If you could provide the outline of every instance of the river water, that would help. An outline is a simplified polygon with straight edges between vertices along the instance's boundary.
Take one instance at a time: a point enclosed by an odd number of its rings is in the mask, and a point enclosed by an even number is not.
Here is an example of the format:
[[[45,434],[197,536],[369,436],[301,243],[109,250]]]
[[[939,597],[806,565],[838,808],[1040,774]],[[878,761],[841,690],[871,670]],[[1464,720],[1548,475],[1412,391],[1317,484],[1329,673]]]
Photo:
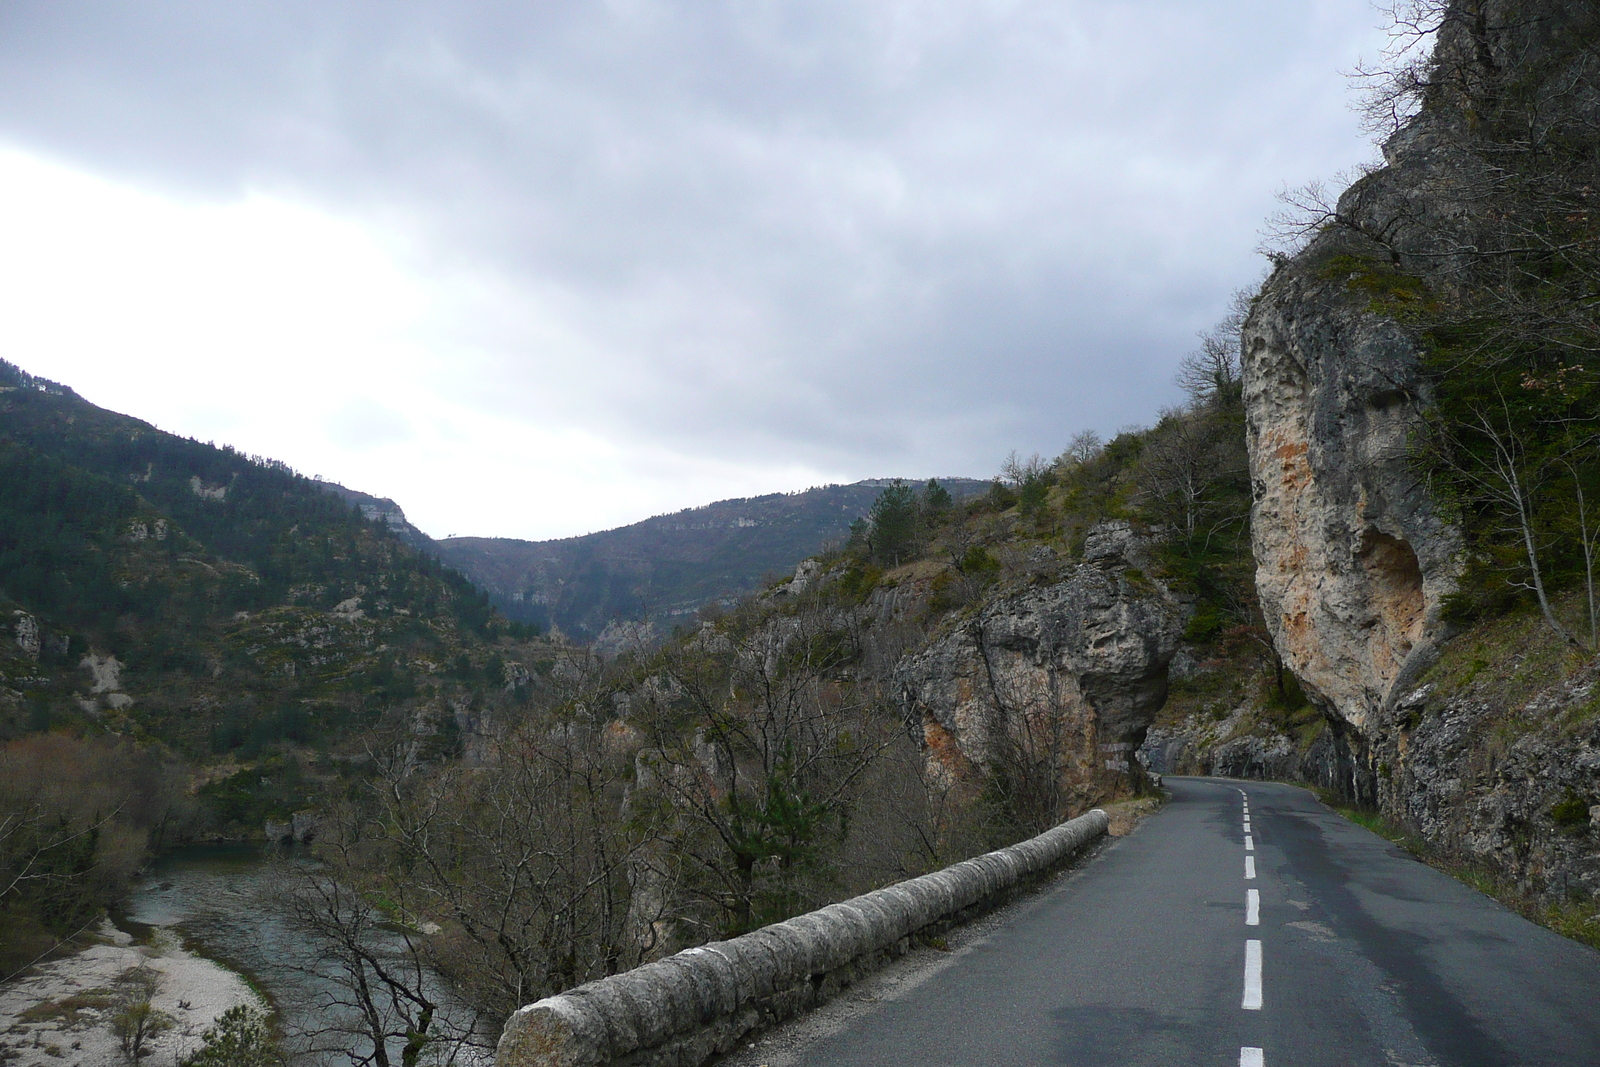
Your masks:
[[[302,851],[243,844],[188,847],[163,855],[135,884],[114,921],[137,938],[154,926],[175,931],[189,949],[244,975],[273,1005],[296,1067],[331,1067],[352,1062],[344,1048],[369,1051],[355,1040],[331,1037],[329,1031],[356,1023],[355,1013],[339,1004],[349,996],[333,977],[338,970],[311,935],[294,924],[282,896],[285,884],[316,862]],[[442,1004],[436,1034],[464,1026],[469,1014],[433,978],[428,994]],[[424,1055],[424,1063],[489,1064],[484,1052],[439,1047]],[[394,958],[404,949],[399,936],[380,934],[380,946]],[[399,1044],[391,1042],[391,1059],[399,1064]]]

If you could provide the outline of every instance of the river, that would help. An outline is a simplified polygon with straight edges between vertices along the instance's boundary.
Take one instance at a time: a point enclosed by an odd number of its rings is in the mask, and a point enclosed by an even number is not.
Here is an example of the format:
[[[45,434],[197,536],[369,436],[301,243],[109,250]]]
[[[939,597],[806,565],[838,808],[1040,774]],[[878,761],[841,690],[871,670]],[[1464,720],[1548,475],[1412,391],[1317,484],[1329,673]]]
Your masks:
[[[292,923],[280,887],[316,862],[304,851],[242,844],[187,847],[165,854],[136,882],[114,920],[119,927],[138,938],[155,926],[176,932],[189,949],[240,973],[273,1003],[295,1067],[330,1067],[351,1062],[343,1050],[356,1042],[332,1036],[334,1031],[358,1021],[351,1009],[339,1005],[348,996],[333,976],[338,969],[312,936]],[[428,994],[442,1004],[434,1033],[462,1027],[470,1015],[432,978]],[[441,1047],[424,1056],[424,1062],[487,1065],[490,1057],[474,1048],[459,1052]],[[379,933],[381,949],[393,959],[405,948],[400,936]],[[399,1043],[391,1042],[391,1057],[398,1064]]]

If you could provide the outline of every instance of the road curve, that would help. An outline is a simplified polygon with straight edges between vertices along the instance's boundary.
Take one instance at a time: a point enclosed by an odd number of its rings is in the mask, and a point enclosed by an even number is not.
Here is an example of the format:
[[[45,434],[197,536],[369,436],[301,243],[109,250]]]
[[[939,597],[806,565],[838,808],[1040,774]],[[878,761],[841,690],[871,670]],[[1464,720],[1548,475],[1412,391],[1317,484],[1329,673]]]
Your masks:
[[[1168,777],[1173,802],[989,938],[925,982],[801,1050],[798,1061],[820,1067],[1002,1067],[1045,1064],[1117,1067],[1152,1065],[1508,1067],[1600,1065],[1600,954],[1542,929],[1324,808],[1305,790],[1276,784]]]

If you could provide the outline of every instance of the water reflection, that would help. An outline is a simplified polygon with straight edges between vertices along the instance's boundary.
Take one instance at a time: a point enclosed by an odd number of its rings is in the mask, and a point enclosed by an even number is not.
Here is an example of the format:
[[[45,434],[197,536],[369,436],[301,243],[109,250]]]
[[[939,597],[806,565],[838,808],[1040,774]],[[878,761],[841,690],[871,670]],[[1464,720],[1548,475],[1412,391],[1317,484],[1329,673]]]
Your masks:
[[[347,1027],[359,1026],[359,1017],[347,1006],[349,995],[333,976],[339,973],[338,964],[311,935],[293,921],[283,890],[317,868],[308,852],[249,845],[220,845],[188,847],[165,855],[136,883],[116,922],[137,937],[154,927],[175,930],[192,949],[241,973],[271,1000],[290,1045],[294,1067],[331,1067],[352,1062],[343,1049],[362,1046],[353,1041],[329,1040],[329,1035]],[[430,975],[425,990],[441,1007],[433,1033],[453,1032],[471,1026],[470,1014]],[[423,1063],[488,1064],[491,1060],[483,1049],[435,1047],[423,1056]],[[398,935],[380,933],[375,943],[381,957],[394,962],[404,952],[404,942]],[[391,1041],[392,1062],[400,1062],[400,1041]],[[492,1043],[492,1037],[478,1027],[477,1042]],[[312,1051],[318,1045],[340,1051]]]

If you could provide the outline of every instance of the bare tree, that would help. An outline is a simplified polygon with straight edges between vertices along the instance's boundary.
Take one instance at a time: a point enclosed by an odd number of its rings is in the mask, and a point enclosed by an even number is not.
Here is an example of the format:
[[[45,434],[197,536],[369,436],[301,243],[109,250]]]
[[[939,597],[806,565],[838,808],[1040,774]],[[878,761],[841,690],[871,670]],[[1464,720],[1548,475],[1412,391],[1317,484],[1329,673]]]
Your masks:
[[[413,907],[442,930],[429,949],[438,966],[476,1003],[500,1020],[523,1003],[636,965],[653,951],[651,922],[637,922],[630,878],[654,832],[647,818],[626,809],[626,790],[634,744],[630,727],[579,704],[560,715],[542,715],[499,744],[485,767],[450,767],[425,777],[410,776],[392,767],[382,770],[381,822],[393,860],[392,880],[407,882]]]
[[[1238,403],[1241,393],[1241,365],[1240,332],[1251,305],[1254,289],[1246,288],[1235,291],[1230,299],[1228,313],[1216,325],[1200,334],[1200,347],[1182,358],[1174,381],[1188,393],[1194,403],[1204,405]]]
[[[279,897],[290,919],[320,950],[318,963],[310,969],[321,990],[317,1025],[299,1035],[312,1053],[344,1055],[354,1067],[417,1067],[426,1051],[434,1061],[452,1062],[454,1051],[472,1038],[476,1020],[450,1020],[441,1014],[442,983],[429,969],[405,884],[372,876],[382,867],[381,851],[362,836],[359,817],[347,811],[341,827],[326,827],[318,847],[326,866],[293,866],[280,871]]]
[[[1056,460],[1056,467],[1084,467],[1098,458],[1103,450],[1104,443],[1099,434],[1092,430],[1083,430],[1074,434],[1070,439],[1067,447]]]
[[[1000,473],[1005,480],[1014,486],[1020,487],[1032,481],[1040,479],[1049,471],[1050,465],[1039,453],[1023,458],[1014,449],[1001,464]]]
[[[1574,498],[1590,627],[1590,650],[1597,650],[1595,600],[1595,532],[1590,528],[1583,488],[1584,474],[1595,459],[1600,433],[1580,433],[1553,450],[1510,400],[1502,396],[1498,405],[1472,405],[1470,417],[1434,421],[1424,454],[1430,463],[1449,471],[1475,501],[1487,502],[1500,518],[1502,532],[1518,543],[1525,571],[1503,579],[1512,587],[1532,593],[1547,626],[1562,639],[1580,648],[1584,644],[1559,620],[1552,605],[1547,576],[1551,544],[1562,534],[1549,528],[1550,494],[1558,492],[1558,479],[1570,487]]]
[[[674,823],[667,855],[692,905],[679,918],[697,936],[737,932],[799,911],[827,896],[829,846],[846,836],[859,785],[878,756],[891,744],[899,724],[876,716],[861,690],[842,684],[840,673],[860,656],[857,636],[814,602],[792,614],[757,623],[737,617],[666,657],[654,682],[643,690],[634,710],[650,731],[640,764],[649,771],[645,784]]]
[[[1244,476],[1248,464],[1237,419],[1214,409],[1167,410],[1149,435],[1140,458],[1140,501],[1154,519],[1174,527],[1190,550],[1205,551],[1216,533],[1247,521],[1247,507],[1239,495],[1225,490]]]

